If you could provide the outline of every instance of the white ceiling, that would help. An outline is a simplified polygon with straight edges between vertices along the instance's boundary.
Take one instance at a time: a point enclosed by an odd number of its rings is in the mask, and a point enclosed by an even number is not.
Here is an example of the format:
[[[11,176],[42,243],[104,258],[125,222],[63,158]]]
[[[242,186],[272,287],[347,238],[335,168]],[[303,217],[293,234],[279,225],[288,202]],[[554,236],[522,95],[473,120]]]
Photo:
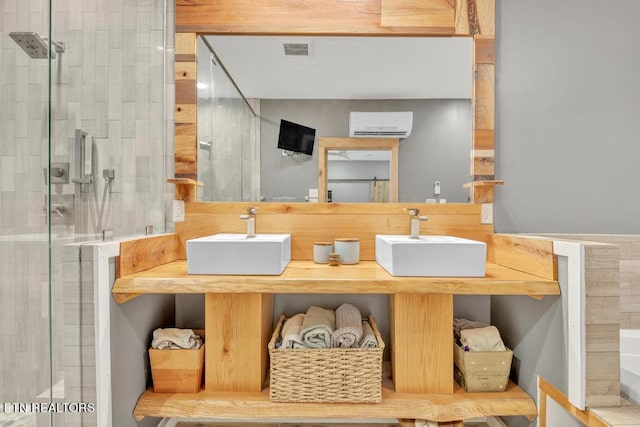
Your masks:
[[[285,36],[206,36],[217,55],[246,97],[264,99],[419,99],[470,98],[472,79],[472,43],[470,38],[458,37],[307,37]],[[309,43],[309,57],[285,56],[283,43]]]

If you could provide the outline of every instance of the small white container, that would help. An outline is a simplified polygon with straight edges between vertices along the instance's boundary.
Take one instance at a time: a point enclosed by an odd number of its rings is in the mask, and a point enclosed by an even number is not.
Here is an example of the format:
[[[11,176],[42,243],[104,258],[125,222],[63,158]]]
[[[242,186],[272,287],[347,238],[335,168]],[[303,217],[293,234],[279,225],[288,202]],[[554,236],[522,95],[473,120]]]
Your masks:
[[[340,255],[340,262],[343,264],[355,264],[359,263],[360,251],[360,243],[359,239],[355,238],[340,238],[334,240],[335,252]]]
[[[329,254],[333,252],[333,244],[330,242],[315,242],[313,246],[313,259],[315,263],[323,263],[325,264],[329,262]]]

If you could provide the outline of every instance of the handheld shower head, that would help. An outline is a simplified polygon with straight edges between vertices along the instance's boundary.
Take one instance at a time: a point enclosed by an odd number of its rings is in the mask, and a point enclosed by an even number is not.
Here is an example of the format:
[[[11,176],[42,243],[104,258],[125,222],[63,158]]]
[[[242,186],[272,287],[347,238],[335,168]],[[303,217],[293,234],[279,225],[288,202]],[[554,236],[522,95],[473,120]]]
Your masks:
[[[49,51],[47,40],[47,38],[43,38],[34,32],[12,32],[8,34],[31,58],[42,59],[46,59]],[[64,52],[64,44],[62,43],[52,41],[51,43],[55,48],[55,52],[60,53]],[[51,58],[55,59],[55,53],[51,51]]]

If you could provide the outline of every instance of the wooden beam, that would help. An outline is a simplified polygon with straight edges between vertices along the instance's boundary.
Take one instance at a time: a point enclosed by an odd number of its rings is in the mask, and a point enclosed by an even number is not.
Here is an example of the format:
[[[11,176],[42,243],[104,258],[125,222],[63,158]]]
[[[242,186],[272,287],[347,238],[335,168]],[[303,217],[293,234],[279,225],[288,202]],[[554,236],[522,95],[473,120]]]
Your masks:
[[[495,88],[494,90],[495,72],[495,66],[490,64],[478,64],[476,70],[475,95],[475,106],[474,129],[484,129],[491,130],[495,129],[494,116]]]
[[[454,389],[453,368],[453,332],[450,326],[453,319],[453,296],[441,294],[396,294],[391,297],[392,365],[395,390],[403,393],[452,394]],[[395,350],[413,348],[414,351]],[[419,372],[424,374],[415,375]]]
[[[381,27],[417,27],[430,28],[439,33],[446,34],[453,34],[455,30],[455,9],[454,2],[449,0],[424,0],[420,1],[412,0],[381,0]]]
[[[495,64],[495,39],[493,35],[485,36],[487,35],[478,35],[474,37],[475,61],[476,64]]]
[[[473,150],[494,150],[494,137],[495,131],[492,129],[474,129],[473,136]]]
[[[269,34],[273,35],[292,34],[317,35],[452,35],[454,31],[455,10],[453,0],[401,0],[391,1],[385,0],[386,6],[385,13],[380,0],[351,0],[347,2],[340,0],[299,0],[294,2],[281,0],[176,0],[176,31],[183,32],[218,34]]]
[[[249,392],[259,392],[263,389],[264,381],[268,371],[268,360],[267,345],[272,333],[273,317],[273,294],[247,293],[245,294],[207,294],[205,301],[205,327],[206,333],[205,372],[205,387],[206,391]]]
[[[175,123],[174,146],[174,153],[175,161],[174,172],[176,177],[197,179],[197,90],[196,86],[197,72],[197,35],[193,33],[176,33],[175,40],[175,73],[176,77],[175,84],[175,104],[174,119]]]

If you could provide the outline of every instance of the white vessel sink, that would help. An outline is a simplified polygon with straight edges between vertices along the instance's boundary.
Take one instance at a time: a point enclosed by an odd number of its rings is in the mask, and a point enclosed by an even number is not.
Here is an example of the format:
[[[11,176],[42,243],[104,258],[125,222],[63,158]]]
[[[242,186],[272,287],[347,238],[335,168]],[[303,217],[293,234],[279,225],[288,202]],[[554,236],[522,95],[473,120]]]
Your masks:
[[[249,275],[280,275],[291,260],[291,234],[259,234],[254,237],[249,237],[245,234],[217,234],[186,241],[187,261],[187,269],[189,274]]]
[[[486,243],[450,236],[421,236],[417,239],[413,239],[406,235],[376,235],[375,248],[376,260],[391,276],[438,277],[484,277],[486,260]]]

